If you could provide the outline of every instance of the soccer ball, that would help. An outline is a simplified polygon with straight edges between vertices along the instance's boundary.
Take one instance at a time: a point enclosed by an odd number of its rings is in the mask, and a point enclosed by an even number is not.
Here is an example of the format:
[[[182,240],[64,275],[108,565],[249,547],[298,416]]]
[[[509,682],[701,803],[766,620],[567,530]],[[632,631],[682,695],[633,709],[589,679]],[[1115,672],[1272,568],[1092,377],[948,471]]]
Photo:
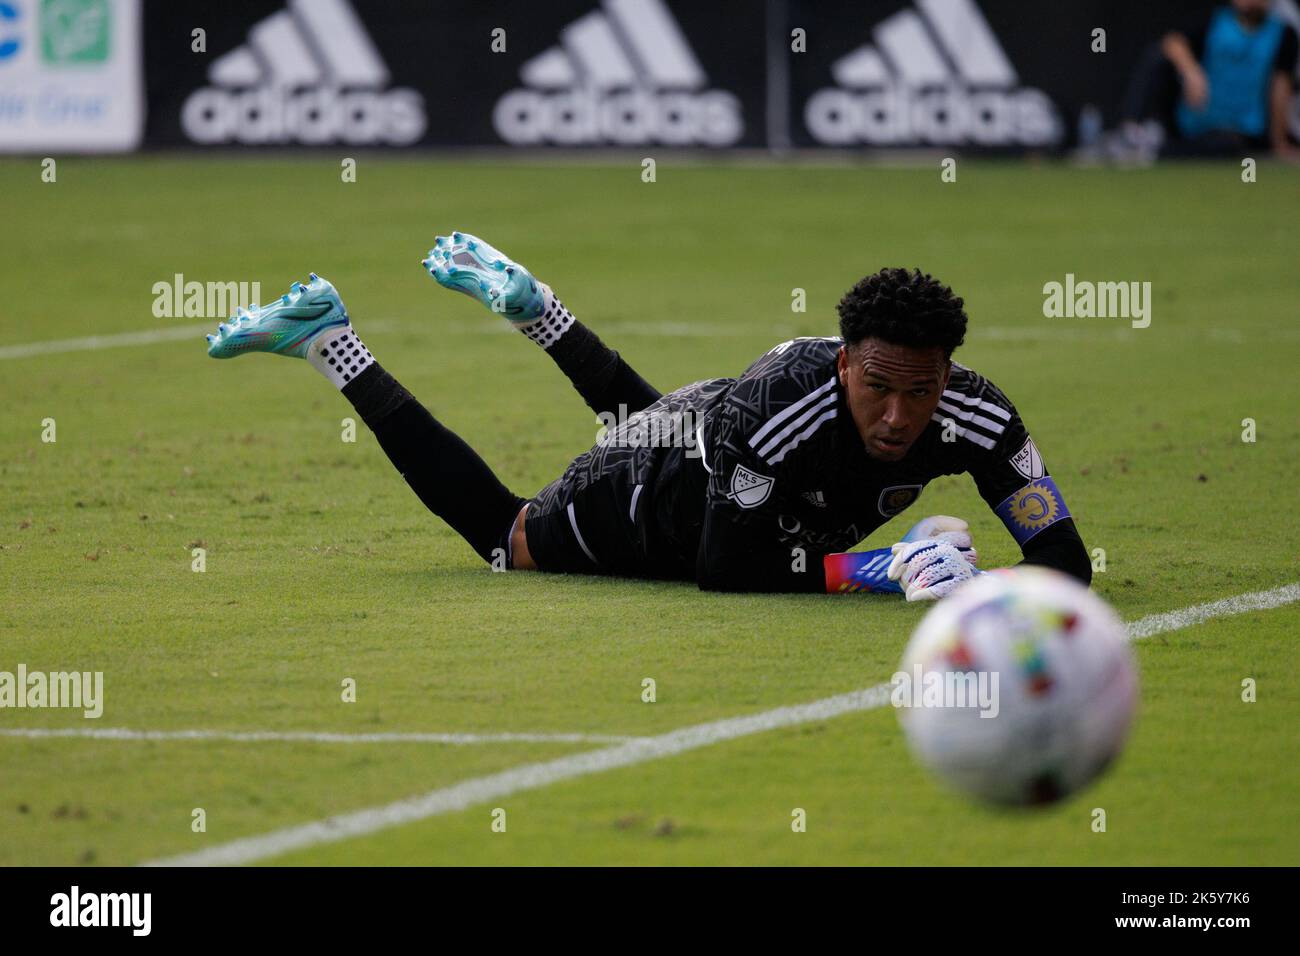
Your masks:
[[[1074,579],[1046,568],[1024,567],[979,576],[936,605],[920,623],[906,650],[891,693],[907,741],[918,760],[951,786],[984,800],[1016,805],[1051,803],[1077,790],[1099,775],[1122,749],[1137,702],[1137,677],[1123,622],[1106,603]]]

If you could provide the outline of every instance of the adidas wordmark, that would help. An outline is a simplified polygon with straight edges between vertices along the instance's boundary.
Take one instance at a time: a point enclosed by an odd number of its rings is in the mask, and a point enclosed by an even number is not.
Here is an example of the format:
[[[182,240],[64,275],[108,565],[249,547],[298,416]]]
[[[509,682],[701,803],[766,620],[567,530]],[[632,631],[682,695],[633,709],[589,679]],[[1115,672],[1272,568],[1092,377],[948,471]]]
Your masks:
[[[560,30],[560,43],[525,62],[520,71],[525,87],[506,92],[493,109],[495,131],[508,143],[522,145],[546,143],[572,145],[600,143],[729,146],[738,142],[745,129],[739,100],[729,91],[707,88],[708,78],[674,18],[662,0],[604,0],[603,5]]]
[[[422,96],[410,88],[385,89],[391,76],[360,19],[347,0],[288,0],[287,8],[264,18],[250,29],[248,43],[214,60],[207,74],[212,85],[192,92],[182,108],[181,123],[186,136],[197,143],[296,144],[334,143],[408,145],[421,139],[428,125]]]
[[[1040,90],[1019,86],[1019,78],[975,0],[916,0],[916,10],[904,9],[888,17],[873,29],[874,44],[865,45],[834,62],[830,70],[836,86],[814,92],[805,105],[805,125],[815,141],[829,145],[954,144],[1048,146],[1060,141],[1062,125],[1051,100]]]

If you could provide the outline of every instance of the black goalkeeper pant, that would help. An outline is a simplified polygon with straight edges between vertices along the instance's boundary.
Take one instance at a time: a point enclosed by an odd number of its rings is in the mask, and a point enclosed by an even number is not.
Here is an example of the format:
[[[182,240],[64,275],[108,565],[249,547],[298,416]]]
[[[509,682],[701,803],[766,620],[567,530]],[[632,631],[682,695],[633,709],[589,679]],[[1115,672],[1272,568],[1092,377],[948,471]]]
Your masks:
[[[517,514],[529,501],[506,488],[482,459],[466,442],[444,426],[377,362],[346,385],[342,392],[375,435],[388,457],[427,508],[456,530],[484,560],[491,564],[496,554],[505,555],[509,567],[511,559],[511,534]],[[615,351],[608,348],[595,333],[576,321],[547,352],[569,378],[586,403],[597,415],[616,414],[622,404],[630,413],[641,410],[660,398],[660,393],[641,378]],[[552,562],[557,570],[569,570],[568,562]],[[540,569],[551,570],[540,560],[536,560]]]

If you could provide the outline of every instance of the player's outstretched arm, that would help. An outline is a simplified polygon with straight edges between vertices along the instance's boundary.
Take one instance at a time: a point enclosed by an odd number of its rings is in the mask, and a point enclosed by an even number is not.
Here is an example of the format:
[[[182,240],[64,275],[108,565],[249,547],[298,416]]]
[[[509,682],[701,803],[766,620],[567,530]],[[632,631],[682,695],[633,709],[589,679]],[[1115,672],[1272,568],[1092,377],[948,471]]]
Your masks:
[[[976,475],[982,495],[1021,548],[1025,564],[1049,567],[1070,575],[1086,585],[1091,583],[1091,560],[1060,490],[1039,459],[1035,448],[1033,471],[1039,475],[1025,482],[1023,474],[1011,476],[1003,474],[994,482],[985,474]]]
[[[934,515],[917,522],[900,541],[891,547],[866,551],[829,554],[823,560],[827,593],[889,592],[905,594],[909,601],[932,600],[945,596],[976,573],[977,554],[966,521],[946,515]]]
[[[711,506],[706,509],[697,561],[696,581],[701,590],[731,592],[792,593],[816,593],[825,591],[825,577],[822,563],[823,555],[799,553],[796,549],[774,547],[770,537],[757,535],[750,524],[737,522],[728,509]]]
[[[1086,585],[1090,584],[1092,573],[1091,559],[1072,518],[1067,518],[1044,530],[1022,546],[1023,564],[1050,567],[1068,574]]]
[[[901,541],[891,547],[864,551],[812,554],[797,548],[774,548],[724,508],[709,508],[701,543],[696,579],[703,590],[740,592],[857,593],[906,594],[909,601],[941,598],[975,573],[976,554],[966,522],[946,516],[934,516],[917,523]]]
[[[1025,564],[1046,566],[1063,572],[1088,585],[1091,580],[1091,561],[1060,488],[1014,406],[1003,393],[986,380],[979,380],[964,399],[964,406],[975,406],[1002,420],[1001,434],[989,448],[974,444],[957,446],[968,451],[968,470],[984,500],[1020,546]]]
[[[892,550],[892,559],[885,562],[887,577],[901,585],[909,601],[938,599],[946,596],[975,574],[976,555],[966,522],[945,516],[936,516],[919,522]],[[1050,526],[1022,544],[1023,564],[1050,567],[1070,575],[1087,585],[1091,578],[1091,561],[1072,519],[1067,518]],[[834,559],[858,558],[879,552],[827,556],[828,571]],[[878,561],[858,573],[862,575],[880,574]]]

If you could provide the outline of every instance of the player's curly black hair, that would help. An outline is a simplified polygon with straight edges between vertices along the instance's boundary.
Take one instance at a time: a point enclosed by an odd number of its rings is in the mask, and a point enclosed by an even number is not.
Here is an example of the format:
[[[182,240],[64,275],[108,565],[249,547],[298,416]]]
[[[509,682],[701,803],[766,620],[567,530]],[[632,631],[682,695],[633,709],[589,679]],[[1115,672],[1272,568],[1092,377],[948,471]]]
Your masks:
[[[866,337],[876,337],[893,344],[918,348],[941,347],[948,356],[963,342],[967,323],[963,299],[954,295],[950,288],[919,269],[886,268],[863,278],[848,291],[838,304],[841,336],[848,345],[855,345]]]

